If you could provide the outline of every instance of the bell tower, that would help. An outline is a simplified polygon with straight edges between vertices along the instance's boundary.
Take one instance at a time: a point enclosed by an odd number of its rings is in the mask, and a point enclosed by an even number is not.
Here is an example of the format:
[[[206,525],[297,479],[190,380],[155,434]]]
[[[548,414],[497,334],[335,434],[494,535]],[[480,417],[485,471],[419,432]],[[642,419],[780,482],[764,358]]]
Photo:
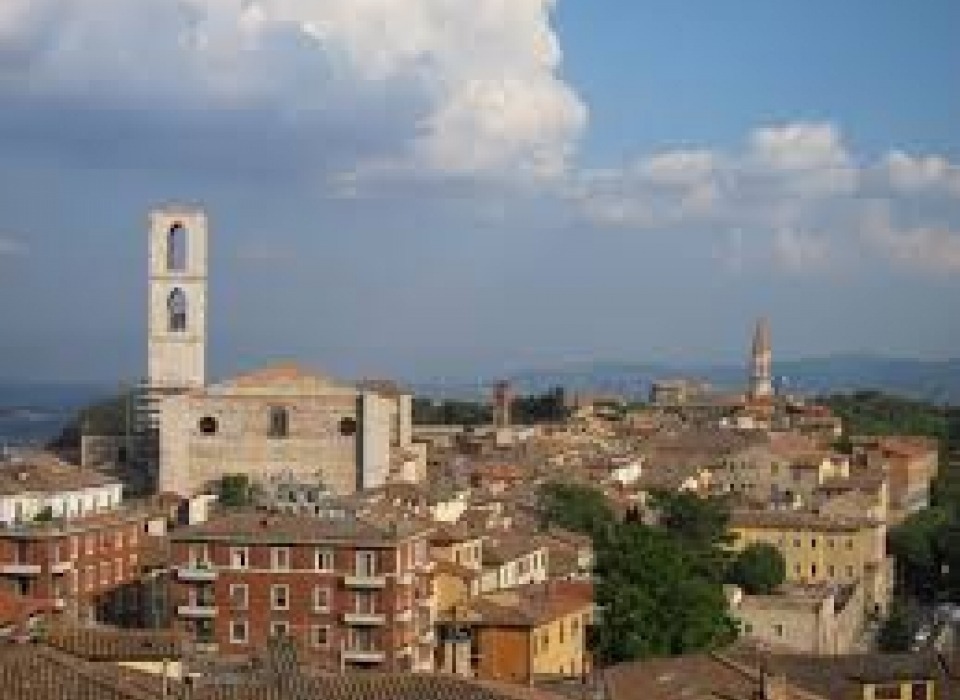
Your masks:
[[[205,382],[207,268],[207,221],[203,210],[179,206],[169,206],[152,210],[149,215],[149,289],[147,386],[152,393],[163,395],[203,386]]]
[[[757,320],[751,347],[749,387],[749,398],[754,399],[767,399],[773,396],[772,373],[772,348],[769,322],[766,317],[762,317]]]

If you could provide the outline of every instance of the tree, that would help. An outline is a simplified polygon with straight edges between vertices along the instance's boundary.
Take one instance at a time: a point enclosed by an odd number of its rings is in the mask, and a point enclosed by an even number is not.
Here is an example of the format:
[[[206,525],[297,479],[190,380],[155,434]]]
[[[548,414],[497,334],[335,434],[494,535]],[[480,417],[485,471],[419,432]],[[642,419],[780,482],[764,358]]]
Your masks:
[[[614,663],[653,656],[675,655],[710,649],[725,645],[736,637],[735,625],[728,614],[726,598],[720,584],[702,575],[696,552],[687,548],[681,540],[662,529],[639,524],[622,524],[617,527],[608,544],[598,552],[597,573],[598,577],[597,600],[602,612],[594,651],[604,663]]]
[[[776,547],[766,543],[753,543],[740,552],[731,564],[728,576],[729,581],[741,587],[749,594],[770,594],[783,583],[786,573],[786,566],[783,556]]]
[[[894,604],[891,608],[888,616],[880,628],[877,640],[880,651],[887,652],[902,652],[909,651],[912,641],[910,623],[906,611],[899,605]]]
[[[225,506],[230,507],[240,507],[250,505],[252,498],[252,490],[248,476],[243,474],[226,474],[221,479],[219,485],[219,502]]]
[[[604,536],[607,530],[615,525],[617,518],[603,493],[594,488],[558,482],[552,482],[541,486],[539,504],[542,522],[546,526],[554,525],[570,530],[590,535],[595,541]]]

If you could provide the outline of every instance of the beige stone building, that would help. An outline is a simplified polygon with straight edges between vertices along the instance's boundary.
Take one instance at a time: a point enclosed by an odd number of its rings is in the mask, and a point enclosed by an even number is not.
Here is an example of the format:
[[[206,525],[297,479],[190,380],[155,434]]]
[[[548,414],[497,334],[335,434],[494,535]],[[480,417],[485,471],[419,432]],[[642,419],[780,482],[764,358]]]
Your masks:
[[[735,537],[734,547],[742,549],[753,543],[763,542],[776,547],[785,558],[787,582],[804,584],[850,585],[862,581],[864,588],[864,604],[868,614],[883,614],[888,607],[893,586],[893,559],[886,554],[886,523],[867,517],[848,517],[793,510],[756,510],[745,509],[732,511],[730,528]]]
[[[225,474],[245,474],[257,481],[279,474],[315,479],[318,474],[329,491],[340,496],[362,489],[382,486],[388,479],[392,456],[410,444],[410,396],[399,391],[389,395],[338,382],[292,364],[281,364],[166,398],[160,408],[160,490],[188,495],[206,488]]]
[[[856,643],[864,629],[866,620],[863,587],[860,581],[849,585],[834,586],[823,584],[807,585],[789,584],[770,595],[749,595],[735,587],[728,591],[731,615],[738,621],[743,638],[770,648],[799,653],[826,655],[848,654],[854,651]]]
[[[376,381],[350,385],[290,364],[275,365],[210,385],[207,381],[206,353],[207,333],[208,225],[203,210],[176,205],[153,210],[149,217],[148,351],[145,389],[137,407],[137,429],[140,444],[147,446],[139,456],[144,468],[154,474],[159,490],[187,495],[206,489],[225,474],[245,474],[256,480],[279,474],[305,477],[313,483],[318,476],[333,494],[347,494],[359,489],[381,486],[399,469],[414,475],[417,469],[404,469],[416,456],[411,437],[411,396],[390,382]]]

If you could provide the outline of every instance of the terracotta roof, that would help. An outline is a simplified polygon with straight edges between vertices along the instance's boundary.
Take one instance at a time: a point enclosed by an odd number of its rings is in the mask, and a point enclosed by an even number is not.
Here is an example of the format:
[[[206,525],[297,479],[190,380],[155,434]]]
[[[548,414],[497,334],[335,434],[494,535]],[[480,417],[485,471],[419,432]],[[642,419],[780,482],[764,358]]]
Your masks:
[[[363,518],[346,514],[342,517],[321,518],[316,516],[287,513],[271,513],[243,510],[223,514],[205,523],[176,530],[170,537],[170,541],[228,541],[276,544],[347,542],[358,542],[368,546],[381,546],[388,547],[415,534],[429,531],[423,524],[410,520],[395,520],[385,525],[375,524]]]
[[[295,362],[286,361],[273,364],[262,368],[237,375],[214,385],[222,388],[233,387],[268,387],[276,385],[287,385],[308,384],[327,387],[346,386],[330,377],[310,370]]]
[[[113,484],[120,484],[119,480],[94,470],[69,464],[48,453],[37,453],[18,457],[14,460],[0,461],[0,495],[27,493],[48,493],[70,491],[76,491]]]
[[[484,565],[500,565],[520,558],[545,548],[544,542],[522,535],[503,533],[498,533],[494,536],[490,536],[484,541],[482,549],[482,560]]]
[[[146,675],[92,664],[42,645],[41,644],[0,644],[0,692],[3,698],[13,700],[161,700],[161,682]]]
[[[625,663],[610,668],[604,674],[608,700],[711,700],[718,697],[730,700],[753,700],[758,687],[758,681],[749,674],[723,663],[715,657],[707,654],[698,654],[687,656]]]
[[[471,619],[480,626],[535,627],[576,612],[593,608],[593,587],[590,583],[565,581],[551,581],[543,584],[532,584],[486,594],[468,601],[457,614],[457,619]]]
[[[54,608],[54,600],[23,596],[4,588],[0,588],[0,626],[15,625],[21,624],[34,615],[41,613],[52,612]]]
[[[868,517],[860,517],[820,514],[807,511],[785,510],[736,509],[731,512],[730,525],[732,529],[748,527],[762,529],[800,529],[827,532],[854,532],[862,529],[878,526],[878,522]]]
[[[54,628],[44,636],[43,641],[50,646],[89,661],[141,661],[171,659],[179,655],[182,641],[181,636],[172,631],[160,630],[140,630],[98,627],[68,627],[66,628]]]

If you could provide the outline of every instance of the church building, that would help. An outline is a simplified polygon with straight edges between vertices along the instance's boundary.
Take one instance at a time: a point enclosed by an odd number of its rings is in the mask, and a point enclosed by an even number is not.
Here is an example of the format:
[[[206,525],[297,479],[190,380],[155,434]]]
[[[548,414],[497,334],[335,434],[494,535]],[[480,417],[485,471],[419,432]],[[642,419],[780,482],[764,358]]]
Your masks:
[[[156,479],[159,491],[188,495],[209,489],[225,474],[245,474],[253,481],[264,481],[277,474],[321,481],[332,492],[340,495],[385,484],[392,467],[409,456],[411,448],[411,395],[388,381],[355,385],[340,382],[290,363],[276,364],[208,385],[206,377],[208,223],[202,210],[177,206],[153,210],[149,219],[149,304],[147,380],[139,411],[141,428],[154,434]]]

